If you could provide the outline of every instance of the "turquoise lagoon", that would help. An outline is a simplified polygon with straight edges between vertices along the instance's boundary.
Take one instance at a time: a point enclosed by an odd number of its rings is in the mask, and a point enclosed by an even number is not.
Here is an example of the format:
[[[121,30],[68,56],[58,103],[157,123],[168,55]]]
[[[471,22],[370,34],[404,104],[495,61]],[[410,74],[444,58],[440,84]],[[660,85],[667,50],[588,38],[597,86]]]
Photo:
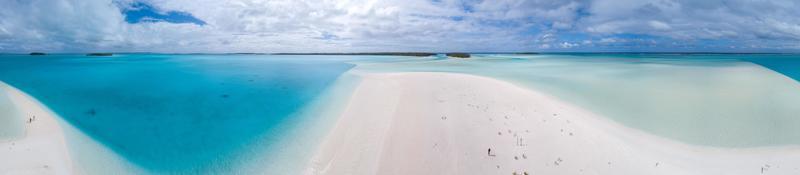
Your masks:
[[[297,174],[336,117],[323,117],[317,108],[338,108],[357,82],[357,77],[347,72],[353,70],[375,72],[451,72],[493,77],[542,91],[595,112],[627,126],[683,142],[699,145],[727,147],[754,147],[796,145],[800,143],[800,69],[800,55],[764,54],[555,54],[532,55],[481,54],[469,59],[447,59],[443,57],[338,56],[226,55],[182,55],[131,54],[109,57],[88,57],[80,55],[50,55],[46,56],[0,55],[0,79],[36,98],[81,132],[149,174],[222,174],[241,173],[239,169],[249,162],[257,162],[273,174]],[[263,160],[263,157],[280,159],[294,156],[298,161]],[[316,134],[296,134],[305,132]]]
[[[23,91],[37,99],[83,133],[147,172],[158,174],[209,173],[237,172],[233,168],[250,154],[274,141],[283,139],[287,133],[281,129],[294,118],[337,80],[341,74],[354,66],[344,61],[353,59],[348,57],[278,56],[229,55],[154,55],[143,54],[106,57],[89,57],[81,55],[52,55],[35,57],[22,55],[0,55],[0,80]]]

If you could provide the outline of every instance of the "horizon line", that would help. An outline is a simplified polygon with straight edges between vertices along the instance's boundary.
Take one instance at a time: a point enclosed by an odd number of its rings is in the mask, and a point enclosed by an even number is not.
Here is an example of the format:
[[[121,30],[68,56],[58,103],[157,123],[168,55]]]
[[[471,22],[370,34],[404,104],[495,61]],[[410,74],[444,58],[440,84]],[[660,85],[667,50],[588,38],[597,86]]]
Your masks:
[[[124,54],[175,54],[177,55],[182,54],[186,55],[191,54],[220,55],[229,55],[233,54],[246,55],[322,55],[351,55],[388,54],[399,54],[403,53],[410,54],[438,54],[457,53],[480,54],[800,54],[800,52],[710,52],[678,51],[672,52],[656,51],[658,52],[638,51],[623,52],[617,51],[557,51],[535,52],[526,51],[514,52],[485,52],[481,51],[475,52],[437,52],[413,51],[407,52],[403,51],[393,52],[388,52],[378,51],[376,52],[0,52],[0,54],[7,55],[27,55],[33,53],[58,54],[84,54],[101,53]]]

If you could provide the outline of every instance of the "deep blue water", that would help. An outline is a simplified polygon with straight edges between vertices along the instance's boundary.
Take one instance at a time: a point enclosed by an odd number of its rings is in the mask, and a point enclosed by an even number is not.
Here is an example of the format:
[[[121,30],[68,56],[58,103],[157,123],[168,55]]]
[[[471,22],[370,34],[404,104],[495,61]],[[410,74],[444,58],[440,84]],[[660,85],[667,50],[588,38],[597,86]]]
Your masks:
[[[225,167],[225,160],[233,159],[239,150],[263,136],[264,132],[279,125],[327,88],[341,74],[354,66],[344,62],[349,59],[340,57],[324,58],[316,56],[214,55],[127,55],[108,57],[88,57],[80,55],[50,55],[46,56],[0,55],[0,80],[18,88],[36,98],[83,132],[139,166],[156,173],[187,173],[206,172],[211,167]],[[265,137],[281,137],[279,133]]]

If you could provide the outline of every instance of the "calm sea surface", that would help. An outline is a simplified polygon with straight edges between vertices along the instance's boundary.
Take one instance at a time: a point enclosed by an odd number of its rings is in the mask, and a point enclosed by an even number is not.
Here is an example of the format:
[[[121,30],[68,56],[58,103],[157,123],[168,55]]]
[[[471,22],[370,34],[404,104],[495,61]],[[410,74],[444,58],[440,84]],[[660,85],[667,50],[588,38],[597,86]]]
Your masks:
[[[190,173],[207,172],[227,166],[225,160],[237,159],[247,147],[264,146],[257,140],[285,140],[284,133],[272,131],[306,107],[349,69],[379,72],[404,72],[413,71],[466,73],[497,78],[546,92],[630,127],[692,144],[728,147],[747,147],[793,145],[800,143],[800,56],[773,54],[698,54],[690,55],[668,54],[625,54],[477,55],[470,59],[446,59],[439,57],[300,56],[260,55],[179,55],[132,54],[107,57],[89,57],[81,55],[50,55],[44,56],[0,55],[0,80],[33,96],[81,131],[136,165],[156,173]]]
[[[281,137],[281,133],[270,133],[264,136],[266,131],[279,125],[326,89],[342,73],[354,66],[344,62],[352,58],[332,57],[296,56],[212,55],[124,55],[109,57],[89,57],[81,55],[50,55],[46,56],[4,55],[0,57],[0,80],[13,86],[36,98],[77,128],[135,164],[151,171],[164,173],[203,172],[209,167],[219,167],[220,160],[234,159],[237,151],[264,137]]]

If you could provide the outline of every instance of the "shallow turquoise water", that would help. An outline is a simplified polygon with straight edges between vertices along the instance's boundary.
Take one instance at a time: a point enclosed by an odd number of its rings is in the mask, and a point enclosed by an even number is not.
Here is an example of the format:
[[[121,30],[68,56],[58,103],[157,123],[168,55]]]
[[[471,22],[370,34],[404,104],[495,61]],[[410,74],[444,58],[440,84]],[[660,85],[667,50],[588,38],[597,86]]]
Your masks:
[[[267,147],[274,142],[288,139],[282,131],[289,125],[296,128],[309,127],[307,123],[290,123],[297,115],[342,75],[357,63],[360,70],[381,72],[422,71],[466,73],[496,78],[543,91],[607,117],[622,124],[658,135],[693,144],[730,147],[750,147],[800,144],[800,96],[800,55],[685,55],[655,54],[565,54],[543,55],[479,55],[469,59],[447,59],[439,57],[320,56],[234,55],[171,55],[139,54],[108,57],[88,57],[80,55],[50,55],[46,56],[0,55],[0,80],[32,95],[81,131],[141,168],[155,174],[231,174],[242,157],[252,154],[253,147]],[[286,150],[303,151],[290,149],[268,150],[291,156]]]
[[[224,172],[229,160],[236,159],[239,152],[259,140],[280,139],[281,133],[266,133],[269,129],[277,127],[321,93],[342,73],[354,66],[344,62],[353,59],[344,57],[232,55],[125,55],[110,57],[88,57],[80,55],[54,55],[35,57],[22,55],[14,56],[0,56],[0,80],[20,89],[39,100],[80,130],[135,164],[154,173],[181,173]]]

